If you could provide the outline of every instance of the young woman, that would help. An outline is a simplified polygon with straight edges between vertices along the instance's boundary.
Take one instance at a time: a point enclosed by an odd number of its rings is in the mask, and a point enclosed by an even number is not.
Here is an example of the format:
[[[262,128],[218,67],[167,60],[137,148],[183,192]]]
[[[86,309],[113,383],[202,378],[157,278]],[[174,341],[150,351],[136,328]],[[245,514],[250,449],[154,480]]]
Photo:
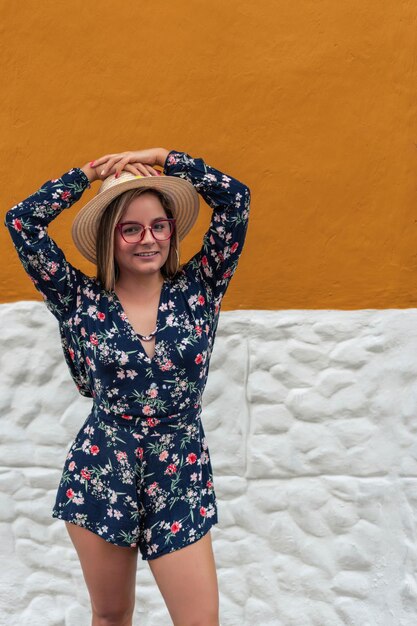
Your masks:
[[[64,520],[78,555],[91,599],[93,626],[132,624],[138,549],[148,562],[175,626],[219,626],[219,596],[210,529],[219,520],[209,450],[201,419],[201,405],[223,297],[237,266],[247,231],[250,196],[249,187],[184,152],[157,148],[107,155],[45,183],[37,192],[11,209],[5,219],[20,260],[58,322],[65,359],[80,393],[93,399],[92,408],[68,451],[51,516]],[[98,178],[103,181],[97,195],[80,210],[71,230],[77,247],[85,257],[97,265],[97,277],[90,277],[71,265],[47,232],[48,223],[79,200],[84,190]],[[199,211],[199,193],[214,211],[200,250],[186,264],[180,265],[179,243],[193,226]]]

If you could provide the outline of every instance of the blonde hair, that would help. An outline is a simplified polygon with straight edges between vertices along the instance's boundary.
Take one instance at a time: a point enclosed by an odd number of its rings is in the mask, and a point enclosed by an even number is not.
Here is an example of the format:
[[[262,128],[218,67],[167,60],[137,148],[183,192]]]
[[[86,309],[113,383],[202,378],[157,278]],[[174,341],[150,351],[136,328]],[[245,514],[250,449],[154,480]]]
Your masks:
[[[130,203],[137,197],[144,193],[153,193],[160,201],[168,219],[175,217],[171,199],[159,189],[140,188],[139,189],[129,190],[116,197],[106,208],[101,217],[97,231],[96,248],[97,281],[100,281],[105,290],[113,290],[119,277],[119,269],[114,257],[114,233],[116,225],[120,220]],[[170,248],[167,260],[160,270],[164,278],[173,278],[183,267],[179,262],[179,238],[177,228],[170,239]]]

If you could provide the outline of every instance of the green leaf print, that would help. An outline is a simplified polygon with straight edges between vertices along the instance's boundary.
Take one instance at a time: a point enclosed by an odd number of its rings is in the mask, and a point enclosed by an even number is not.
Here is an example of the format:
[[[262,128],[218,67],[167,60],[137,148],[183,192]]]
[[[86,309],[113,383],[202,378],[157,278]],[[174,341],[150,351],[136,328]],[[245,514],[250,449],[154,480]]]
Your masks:
[[[157,410],[158,414],[167,412],[166,406],[166,402],[158,398],[151,398],[145,393],[140,393],[136,390],[134,390],[130,397],[135,402],[142,404],[149,405],[153,409]],[[151,415],[148,417],[152,417]]]
[[[72,481],[72,473],[66,470],[62,472],[62,483],[65,484],[70,484]]]
[[[164,451],[166,450],[166,445],[163,443],[155,443],[149,442],[147,449],[152,454],[158,456]]]
[[[130,545],[136,543],[137,543],[137,539],[132,533],[123,531],[120,531],[119,535],[117,536],[122,539],[123,539],[124,542]]]

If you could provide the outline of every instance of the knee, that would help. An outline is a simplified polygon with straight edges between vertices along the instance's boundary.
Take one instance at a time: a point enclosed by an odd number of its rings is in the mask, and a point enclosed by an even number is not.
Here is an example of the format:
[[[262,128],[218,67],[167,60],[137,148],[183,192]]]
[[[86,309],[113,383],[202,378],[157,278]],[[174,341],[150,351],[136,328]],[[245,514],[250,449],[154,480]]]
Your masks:
[[[93,611],[93,626],[131,626],[132,624],[133,609],[129,608],[130,609],[112,609],[100,611]]]

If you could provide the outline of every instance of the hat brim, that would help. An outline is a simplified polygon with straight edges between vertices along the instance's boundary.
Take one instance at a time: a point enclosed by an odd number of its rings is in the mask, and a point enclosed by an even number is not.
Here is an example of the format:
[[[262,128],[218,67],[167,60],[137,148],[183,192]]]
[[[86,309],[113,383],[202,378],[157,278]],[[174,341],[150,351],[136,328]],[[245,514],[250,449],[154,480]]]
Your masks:
[[[96,265],[96,235],[100,220],[103,213],[112,200],[124,192],[135,188],[151,188],[160,189],[171,199],[179,238],[181,240],[188,234],[197,219],[199,210],[199,196],[193,185],[188,181],[180,177],[163,175],[150,177],[140,176],[123,180],[100,192],[79,211],[74,220],[72,227],[72,237],[77,248],[85,258]]]

